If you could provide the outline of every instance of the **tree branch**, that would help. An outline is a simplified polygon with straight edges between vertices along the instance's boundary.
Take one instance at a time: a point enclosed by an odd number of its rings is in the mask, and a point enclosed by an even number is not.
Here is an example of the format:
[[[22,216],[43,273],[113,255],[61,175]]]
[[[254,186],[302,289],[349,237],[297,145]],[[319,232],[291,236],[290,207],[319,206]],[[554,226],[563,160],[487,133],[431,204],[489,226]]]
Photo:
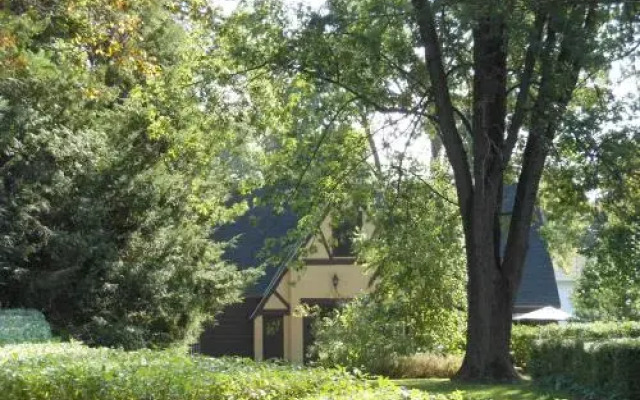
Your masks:
[[[473,129],[472,125],[465,114],[462,111],[455,107],[453,107],[453,110],[458,116],[462,122],[469,135],[473,135]]]
[[[578,47],[574,41],[579,36],[584,45],[597,32],[596,16],[597,2],[592,0],[587,10],[581,5],[572,10],[572,19],[581,18],[583,28],[571,35],[564,32],[559,54],[554,64],[552,57],[552,51],[556,40],[554,34],[552,38],[547,38],[547,49],[543,58],[541,88],[537,99],[532,118],[535,122],[529,135],[523,158],[523,167],[519,177],[504,258],[503,267],[512,270],[513,281],[509,283],[516,286],[521,279],[522,268],[514,268],[523,265],[527,247],[534,206],[546,158],[555,133],[576,86],[586,51]]]
[[[371,107],[374,111],[382,113],[396,113],[408,115],[421,115],[435,121],[433,116],[427,114],[422,111],[423,106],[422,102],[411,108],[390,106],[384,105],[374,100],[350,86],[334,78],[321,74],[316,71],[305,68],[300,68],[299,72],[304,73],[325,82],[338,86],[356,97],[357,100],[361,100],[365,105]]]
[[[450,162],[453,168],[460,209],[463,216],[470,214],[473,186],[467,156],[462,140],[457,129],[454,114],[454,110],[447,82],[446,74],[444,69],[439,39],[436,30],[434,14],[429,0],[412,0],[421,38],[425,47],[425,57],[432,85],[439,125],[442,133],[443,142]],[[470,228],[466,225],[465,230]]]
[[[379,155],[371,130],[370,125],[365,112],[363,111],[361,114],[361,122],[364,128],[365,132],[371,152],[373,156],[375,168],[375,174],[378,180],[382,180],[382,168],[381,161]]]
[[[425,185],[432,193],[444,201],[455,206],[458,204],[454,200],[450,199],[439,191],[432,185],[426,180],[418,174],[413,171],[405,169],[401,166],[396,166],[397,169],[401,169],[405,172],[411,174],[415,178]]]
[[[546,18],[545,14],[540,10],[535,17],[534,30],[531,34],[525,57],[524,68],[520,80],[519,90],[513,115],[511,122],[507,130],[507,136],[503,150],[503,167],[506,167],[510,160],[517,140],[520,129],[524,121],[532,78],[536,62],[539,52],[539,45]]]
[[[299,189],[307,172],[314,161],[324,141],[330,132],[332,127],[334,123],[346,108],[351,103],[357,99],[354,97],[352,97],[343,103],[332,117],[330,121],[326,125],[325,123],[324,129],[318,141],[315,146],[310,158],[299,176],[293,194],[297,195]],[[288,199],[287,203],[288,202],[292,199]]]

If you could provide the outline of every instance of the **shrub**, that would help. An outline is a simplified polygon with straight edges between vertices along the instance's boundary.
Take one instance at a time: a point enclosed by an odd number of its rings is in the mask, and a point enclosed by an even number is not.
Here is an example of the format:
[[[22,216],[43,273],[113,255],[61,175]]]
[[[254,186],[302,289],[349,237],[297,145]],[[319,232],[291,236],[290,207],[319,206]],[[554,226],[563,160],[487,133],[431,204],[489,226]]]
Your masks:
[[[411,356],[398,357],[396,361],[389,372],[390,377],[407,379],[412,378],[451,378],[460,368],[462,361],[462,355],[442,355],[427,353],[419,353]]]
[[[365,297],[358,299],[336,311],[331,316],[319,319],[314,325],[315,341],[311,351],[316,358],[318,364],[327,367],[342,366],[352,369],[357,369],[376,374],[385,374],[389,372],[397,355],[411,354],[411,342],[402,332],[398,332],[401,328],[390,323],[388,315],[393,315],[385,308]]]
[[[576,339],[586,342],[591,342],[609,339],[624,338],[640,338],[640,322],[625,322],[621,323],[607,322],[597,322],[593,323],[573,323],[565,325],[556,325],[556,324],[540,326],[515,325],[513,328],[511,345],[515,364],[526,368],[532,357],[533,348],[535,340],[564,339]]]
[[[5,309],[0,311],[0,345],[10,344],[43,342],[51,339],[51,332],[50,327],[42,313],[36,310],[26,309]]]
[[[314,325],[315,341],[311,351],[316,358],[318,364],[327,367],[341,366],[353,370],[361,370],[371,374],[392,375],[400,357],[409,356],[422,352],[439,354],[459,349],[458,322],[444,311],[440,319],[441,325],[436,330],[425,327],[418,321],[404,318],[402,310],[405,306],[395,299],[388,301],[380,301],[368,296],[361,296],[334,312],[331,316],[319,319]],[[429,316],[427,320],[437,320],[436,316]],[[434,331],[440,332],[435,336]]]
[[[425,393],[403,391],[387,380],[365,381],[341,370],[320,368],[311,369],[303,367],[254,362],[246,359],[229,358],[217,359],[183,354],[173,350],[159,351],[145,350],[134,352],[102,348],[88,348],[73,342],[53,345],[10,345],[0,349],[0,391],[4,398],[15,400],[90,400],[99,399],[122,400],[175,400],[268,399],[288,400],[293,399],[425,399],[455,400],[456,397],[430,397]]]
[[[576,339],[568,340],[548,340],[536,341],[533,346],[532,357],[529,368],[535,378],[551,381],[557,385],[564,384],[582,385],[586,390],[596,392],[599,396],[617,399],[640,399],[640,339],[614,339],[597,342],[584,342]]]

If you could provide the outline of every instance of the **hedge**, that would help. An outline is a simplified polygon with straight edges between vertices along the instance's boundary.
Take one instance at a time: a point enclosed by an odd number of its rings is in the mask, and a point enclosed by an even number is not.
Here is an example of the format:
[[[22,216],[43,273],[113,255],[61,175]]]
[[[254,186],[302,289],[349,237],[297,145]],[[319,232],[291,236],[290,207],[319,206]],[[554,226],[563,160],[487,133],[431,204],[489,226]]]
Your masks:
[[[31,343],[45,342],[51,339],[51,332],[50,327],[42,313],[36,310],[26,309],[0,309],[0,346],[8,344]]]
[[[553,324],[540,326],[516,325],[513,326],[511,347],[514,360],[517,365],[526,368],[532,357],[533,343],[538,340],[576,339],[585,342],[592,342],[610,339],[625,338],[640,338],[640,322],[624,322],[620,323],[610,322],[597,322],[593,323],[572,323],[564,325]]]
[[[584,388],[591,394],[595,394],[600,398],[623,399],[640,399],[640,339],[614,339],[597,342],[584,342],[580,340],[568,340],[550,340],[536,341],[533,348],[529,370],[534,378],[553,382],[557,385],[578,385]]]
[[[258,363],[245,359],[227,358],[217,359],[200,356],[190,356],[175,350],[158,351],[146,350],[134,352],[102,348],[96,349],[73,343],[13,345],[0,348],[0,392],[4,398],[14,400],[89,400],[99,399],[122,400],[179,400],[268,399],[290,400],[295,399],[417,399],[461,400],[460,396],[431,396],[422,392],[403,390],[387,380],[367,381],[337,369],[309,368],[269,363]]]

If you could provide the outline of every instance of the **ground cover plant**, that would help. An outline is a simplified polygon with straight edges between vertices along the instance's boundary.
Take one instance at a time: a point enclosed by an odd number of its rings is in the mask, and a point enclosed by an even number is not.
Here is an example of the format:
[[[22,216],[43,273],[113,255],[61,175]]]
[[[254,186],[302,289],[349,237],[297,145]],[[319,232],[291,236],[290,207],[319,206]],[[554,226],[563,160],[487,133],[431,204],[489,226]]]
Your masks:
[[[91,348],[75,343],[11,345],[0,348],[0,390],[4,399],[17,400],[87,400],[91,399],[134,400],[150,399],[159,400],[276,399],[424,399],[461,400],[457,394],[431,396],[424,392],[403,389],[386,380],[366,380],[336,369],[310,368],[269,363],[257,363],[246,359],[230,358],[219,359],[188,355],[178,350],[153,351],[147,350],[132,352],[103,348]]]
[[[0,346],[8,344],[45,342],[51,339],[51,329],[43,314],[36,310],[26,309],[0,309]]]

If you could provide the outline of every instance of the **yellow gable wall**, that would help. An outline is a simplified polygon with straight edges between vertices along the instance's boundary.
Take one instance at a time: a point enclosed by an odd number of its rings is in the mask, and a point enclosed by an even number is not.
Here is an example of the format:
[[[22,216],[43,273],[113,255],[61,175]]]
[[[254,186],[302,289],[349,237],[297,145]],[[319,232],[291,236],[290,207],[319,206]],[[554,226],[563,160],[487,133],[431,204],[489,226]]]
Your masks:
[[[291,315],[285,315],[283,319],[284,337],[284,356],[287,360],[298,363],[303,363],[303,317],[294,311],[301,305],[301,299],[340,299],[351,298],[368,289],[369,278],[364,273],[362,267],[354,264],[338,264],[342,258],[335,258],[335,265],[307,265],[300,271],[287,271],[276,290],[290,306]],[[319,260],[328,261],[329,255],[320,233],[309,241],[306,247],[307,253],[305,257],[311,264]],[[262,316],[257,316],[254,321],[254,351],[257,360],[261,360],[263,352],[263,333]],[[272,294],[265,305],[264,310],[286,310],[286,305],[276,296]],[[320,230],[326,241],[330,243],[332,234],[331,223],[331,217],[327,216],[320,226]],[[362,232],[368,236],[373,235],[374,227],[370,220],[364,214]],[[339,282],[337,288],[333,287],[333,275],[337,275]]]
[[[276,296],[272,294],[264,306],[265,311],[266,310],[286,310],[287,306]]]
[[[289,304],[292,311],[290,315],[286,315],[283,322],[284,332],[284,359],[297,363],[303,363],[303,317],[294,311],[301,305],[301,299],[340,299],[351,298],[367,290],[369,279],[365,274],[361,266],[353,264],[342,264],[338,265],[308,265],[300,271],[287,271],[276,290]],[[262,349],[262,319],[259,315],[254,321],[254,349],[257,359],[261,359]],[[268,309],[283,309],[284,305],[272,295],[267,303]],[[335,274],[339,278],[337,288],[333,288],[333,278]]]
[[[306,258],[313,259],[328,259],[329,255],[323,242],[322,234],[330,244],[330,239],[332,234],[331,225],[331,220],[329,216],[325,218],[320,226],[321,233],[317,233],[309,242],[306,247],[307,253]]]

